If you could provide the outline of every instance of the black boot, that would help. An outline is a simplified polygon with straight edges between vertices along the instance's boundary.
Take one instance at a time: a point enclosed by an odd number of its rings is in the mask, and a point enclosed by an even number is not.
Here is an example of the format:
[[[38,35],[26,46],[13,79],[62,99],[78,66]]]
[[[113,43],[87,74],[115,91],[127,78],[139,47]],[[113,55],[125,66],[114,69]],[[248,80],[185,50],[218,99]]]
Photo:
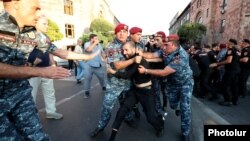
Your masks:
[[[94,138],[95,137],[101,132],[104,130],[102,129],[101,129],[97,127],[98,128],[94,128],[96,129],[90,133],[90,136]]]
[[[179,110],[175,110],[175,112],[176,116],[180,116],[181,115],[181,111],[178,109]]]
[[[115,137],[118,131],[113,129],[112,132],[112,133],[108,141],[114,141],[115,139]]]
[[[181,137],[181,141],[189,141],[189,135],[182,135]]]

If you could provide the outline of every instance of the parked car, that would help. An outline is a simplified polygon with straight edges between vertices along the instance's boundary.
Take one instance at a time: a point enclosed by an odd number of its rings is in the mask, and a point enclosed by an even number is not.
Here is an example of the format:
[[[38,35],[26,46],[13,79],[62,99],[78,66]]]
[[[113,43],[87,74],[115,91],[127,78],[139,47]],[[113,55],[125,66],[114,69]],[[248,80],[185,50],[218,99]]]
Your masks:
[[[57,66],[61,66],[65,68],[69,68],[69,65],[68,60],[59,58],[60,57],[54,56],[54,59],[57,65]]]

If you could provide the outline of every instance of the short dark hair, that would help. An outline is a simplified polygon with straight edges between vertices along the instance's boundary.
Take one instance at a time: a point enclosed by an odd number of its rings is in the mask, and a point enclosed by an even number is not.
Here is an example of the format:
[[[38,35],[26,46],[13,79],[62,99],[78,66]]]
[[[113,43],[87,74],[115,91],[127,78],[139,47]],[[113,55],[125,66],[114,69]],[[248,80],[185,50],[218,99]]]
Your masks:
[[[230,40],[229,38],[229,42],[234,43],[232,44],[237,45],[237,40],[231,38]]]
[[[211,49],[211,46],[207,44],[206,45],[205,43],[204,48]]]
[[[243,39],[243,42],[250,44],[250,40],[248,39]]]
[[[89,40],[90,40],[95,37],[97,36],[97,34],[93,34],[93,33],[89,35]]]
[[[218,46],[218,43],[213,43],[212,46],[213,49],[215,47]]]

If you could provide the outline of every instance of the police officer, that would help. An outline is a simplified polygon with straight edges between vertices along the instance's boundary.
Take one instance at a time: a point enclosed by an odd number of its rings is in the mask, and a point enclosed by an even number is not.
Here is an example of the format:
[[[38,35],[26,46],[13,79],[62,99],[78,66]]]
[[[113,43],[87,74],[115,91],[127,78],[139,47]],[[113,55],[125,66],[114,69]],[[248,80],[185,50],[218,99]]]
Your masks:
[[[129,29],[130,36],[129,37],[131,41],[133,41],[136,45],[136,47],[138,47],[142,49],[143,51],[145,48],[145,43],[141,40],[142,36],[142,29],[139,27],[133,27]]]
[[[167,83],[165,78],[163,77],[156,76],[152,76],[152,78],[153,88],[156,93],[156,99],[155,97],[157,110],[159,114],[166,114],[162,111],[165,111],[166,113],[167,107],[167,99],[166,90],[165,88],[166,84],[164,83]],[[166,36],[164,32],[162,31],[158,31],[154,36],[155,48],[151,48],[151,52],[153,52],[160,51],[162,46],[163,46],[163,42],[165,41]],[[161,62],[150,62],[150,68],[155,69],[163,69],[165,66],[163,61]],[[160,100],[161,95],[162,93],[163,100],[163,104],[161,104],[161,98]]]
[[[126,72],[115,71],[112,69],[108,68],[109,72],[115,76],[119,78],[128,79],[132,79],[133,85],[133,86],[128,92],[125,98],[118,111],[114,122],[112,126],[112,133],[110,137],[109,141],[114,141],[116,135],[127,112],[131,110],[134,105],[138,101],[139,101],[144,109],[144,112],[146,116],[149,123],[155,128],[156,132],[156,136],[158,136],[159,137],[163,135],[164,123],[161,116],[156,113],[154,94],[155,94],[151,87],[152,84],[151,79],[151,75],[147,74],[140,74],[137,69],[139,65],[143,65],[144,67],[149,68],[149,63],[144,59],[140,56],[136,56],[136,63],[133,64],[126,68]],[[123,46],[123,52],[127,59],[134,57],[136,54],[136,49],[137,51],[136,45],[134,42],[128,41],[130,42],[126,42]]]
[[[99,119],[97,127],[90,134],[90,136],[93,137],[97,136],[100,132],[104,130],[104,129],[107,125],[111,117],[111,111],[115,104],[119,95],[124,91],[129,90],[130,86],[130,80],[119,79],[115,77],[112,75],[108,75],[107,78],[107,82],[105,94],[100,119]],[[125,71],[124,67],[125,68],[135,62],[134,58],[133,58],[126,60],[124,55],[122,53],[122,44],[126,42],[127,41],[128,33],[128,26],[124,24],[121,23],[116,26],[115,31],[115,39],[105,48],[107,65],[116,70],[120,70]]]
[[[170,35],[166,37],[166,41],[164,46],[162,47],[162,51],[154,53],[141,53],[142,57],[149,58],[162,57],[164,61],[165,65],[165,69],[146,69],[142,66],[139,67],[139,72],[142,73],[154,75],[164,77],[162,76],[167,76],[167,82],[166,84],[167,94],[170,106],[173,109],[177,109],[178,106],[180,106],[181,118],[181,123],[182,141],[189,141],[189,136],[191,121],[191,99],[193,88],[193,84],[194,84],[192,75],[192,71],[189,66],[189,60],[188,55],[185,50],[181,47],[180,48],[179,43],[178,44],[179,39],[178,35],[173,34],[175,35]]]
[[[43,132],[41,123],[40,122],[31,93],[32,88],[29,84],[27,78],[34,77],[59,78],[64,78],[69,76],[70,74],[68,70],[58,67],[46,67],[42,68],[25,66],[27,57],[37,44],[35,40],[36,36],[35,32],[30,28],[24,26],[35,26],[40,8],[38,0],[3,0],[3,4],[5,11],[0,12],[0,92],[0,128],[1,126],[0,135],[0,141],[7,141],[13,140],[46,141],[51,139]],[[75,55],[58,49],[54,46],[50,46],[49,48],[45,47],[38,48],[44,51],[53,52],[60,56],[64,56],[64,58],[91,59],[97,54],[91,54],[90,56],[82,55]]]
[[[240,55],[239,57],[240,52],[236,49],[237,41],[234,39],[229,39],[227,49],[228,47],[227,52],[225,58],[226,58],[225,60],[220,62],[211,64],[210,66],[213,67],[217,67],[221,65],[225,65],[225,71],[224,75],[222,79],[222,92],[224,97],[224,101],[219,102],[220,105],[225,106],[237,105],[238,103],[238,79],[240,71],[239,61]],[[230,91],[231,89],[231,93]]]
[[[242,51],[241,49],[240,65],[241,70],[239,80],[239,95],[240,93],[242,97],[245,97],[247,92],[247,82],[250,72],[250,40],[248,39],[243,39],[241,43]]]

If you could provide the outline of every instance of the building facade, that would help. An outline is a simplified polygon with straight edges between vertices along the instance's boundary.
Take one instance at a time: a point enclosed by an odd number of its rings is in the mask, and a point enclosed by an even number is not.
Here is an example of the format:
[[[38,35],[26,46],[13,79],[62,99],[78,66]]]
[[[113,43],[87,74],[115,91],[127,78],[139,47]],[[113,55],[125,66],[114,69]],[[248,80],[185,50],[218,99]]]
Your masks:
[[[115,25],[120,22],[119,21],[112,12],[106,0],[40,0],[42,11],[48,18],[54,22],[59,26],[60,30],[60,31],[64,36],[62,40],[54,42],[59,47],[61,47],[66,48],[67,46],[74,45],[76,44],[76,40],[84,34],[89,33],[89,28],[91,23],[94,19],[102,17],[112,24]],[[2,8],[2,1],[0,5],[0,11]]]
[[[189,3],[181,13],[179,12],[177,12],[177,13],[174,17],[170,23],[169,33],[173,34],[177,34],[179,28],[184,24],[188,22],[190,22],[190,7],[191,3]]]
[[[191,0],[190,6],[187,6],[179,16],[174,18],[170,24],[170,33],[177,33],[178,29],[182,24],[183,22],[181,22],[183,15],[187,17],[187,13],[190,12],[190,17],[189,21],[184,21],[187,22],[197,22],[202,24],[206,26],[207,30],[206,35],[202,39],[202,43],[207,43],[211,44],[216,42],[219,43],[224,43],[228,41],[228,39],[233,38],[239,41],[245,38],[250,38],[250,0]]]

